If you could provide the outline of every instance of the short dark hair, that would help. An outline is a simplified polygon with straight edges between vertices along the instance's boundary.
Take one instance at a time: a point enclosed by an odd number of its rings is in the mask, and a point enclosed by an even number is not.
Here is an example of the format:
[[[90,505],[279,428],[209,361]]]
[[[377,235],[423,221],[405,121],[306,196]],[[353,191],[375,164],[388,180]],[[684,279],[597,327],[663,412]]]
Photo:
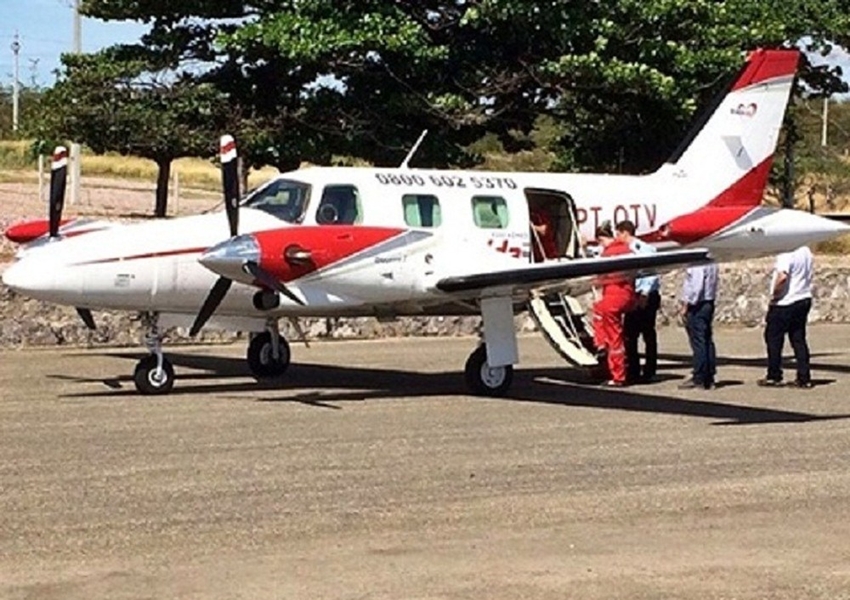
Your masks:
[[[617,232],[625,232],[632,236],[635,236],[636,228],[633,222],[627,219],[617,223],[616,228]]]

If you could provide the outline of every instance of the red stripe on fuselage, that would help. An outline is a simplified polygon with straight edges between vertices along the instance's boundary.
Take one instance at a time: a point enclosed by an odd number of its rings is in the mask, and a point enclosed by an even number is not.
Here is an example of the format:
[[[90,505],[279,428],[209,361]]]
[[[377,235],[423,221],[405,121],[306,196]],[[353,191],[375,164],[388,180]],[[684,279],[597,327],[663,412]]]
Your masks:
[[[284,283],[332,265],[381,243],[406,231],[396,228],[336,225],[290,227],[254,233],[261,252],[260,266]],[[291,253],[300,251],[309,253],[309,261],[300,262],[286,259],[287,250]]]
[[[127,261],[148,259],[191,254],[200,254],[207,250],[207,247],[197,247],[195,248],[188,248],[153,252],[127,256],[106,258],[76,263],[76,265],[83,265],[104,264],[116,262],[123,262]]]

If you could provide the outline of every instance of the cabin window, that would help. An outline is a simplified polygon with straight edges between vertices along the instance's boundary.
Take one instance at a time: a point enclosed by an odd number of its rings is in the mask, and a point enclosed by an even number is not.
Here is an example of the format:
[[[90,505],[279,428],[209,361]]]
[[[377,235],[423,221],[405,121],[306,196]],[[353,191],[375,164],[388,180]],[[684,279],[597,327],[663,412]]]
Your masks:
[[[325,188],[316,215],[316,222],[320,224],[354,224],[362,222],[362,207],[359,192],[355,186],[347,185],[330,185]]]
[[[473,216],[476,226],[486,229],[503,229],[507,227],[509,222],[508,206],[504,198],[497,196],[473,196],[472,201]]]
[[[301,222],[309,199],[310,185],[290,180],[277,179],[249,194],[244,204],[245,206],[266,212],[278,218],[291,223]]]
[[[435,195],[419,194],[406,194],[402,198],[405,222],[408,226],[433,228],[441,226],[441,210],[438,199]]]

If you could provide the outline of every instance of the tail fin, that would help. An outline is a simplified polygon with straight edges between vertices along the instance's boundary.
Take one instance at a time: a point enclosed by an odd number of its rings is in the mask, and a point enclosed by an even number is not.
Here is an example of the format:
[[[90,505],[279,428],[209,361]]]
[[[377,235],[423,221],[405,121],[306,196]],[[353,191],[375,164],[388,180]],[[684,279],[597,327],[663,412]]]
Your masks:
[[[711,106],[704,117],[698,121],[669,161],[659,171],[684,181],[689,187],[702,189],[701,196],[711,198],[710,204],[715,207],[748,205],[754,206],[760,203],[767,180],[801,52],[795,49],[775,50],[760,49],[751,53],[739,75]]]

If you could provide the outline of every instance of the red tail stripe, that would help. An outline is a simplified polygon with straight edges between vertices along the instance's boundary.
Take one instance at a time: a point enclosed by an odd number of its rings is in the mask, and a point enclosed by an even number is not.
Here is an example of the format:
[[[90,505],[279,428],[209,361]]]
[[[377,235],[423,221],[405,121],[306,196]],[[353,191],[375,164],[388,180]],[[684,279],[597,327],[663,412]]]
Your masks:
[[[760,49],[751,53],[748,58],[748,65],[733,87],[733,91],[779,77],[792,75],[796,73],[800,53],[797,49],[775,50]]]
[[[773,157],[771,156],[751,170],[736,182],[708,203],[706,208],[710,207],[715,208],[745,206],[754,207],[760,205],[771,169]]]

